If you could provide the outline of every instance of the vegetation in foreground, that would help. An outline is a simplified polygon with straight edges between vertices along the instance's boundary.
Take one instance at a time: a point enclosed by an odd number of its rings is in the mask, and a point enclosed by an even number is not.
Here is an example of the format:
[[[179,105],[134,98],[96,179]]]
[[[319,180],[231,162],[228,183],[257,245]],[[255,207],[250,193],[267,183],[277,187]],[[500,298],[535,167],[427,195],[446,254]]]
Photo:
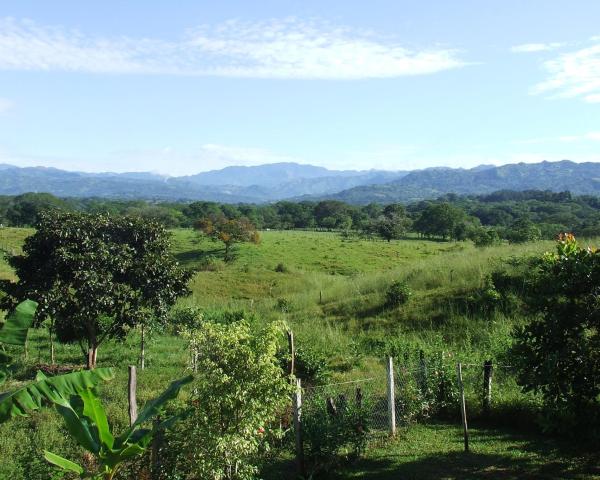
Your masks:
[[[260,245],[244,244],[237,247],[235,262],[222,262],[223,250],[189,230],[175,231],[175,254],[184,264],[199,269],[191,283],[193,296],[179,301],[178,310],[193,305],[210,315],[222,310],[245,311],[256,319],[256,326],[275,319],[284,319],[296,334],[300,360],[318,382],[331,382],[382,374],[381,356],[417,348],[433,352],[440,348],[465,361],[480,362],[488,358],[499,359],[509,343],[512,327],[524,322],[520,312],[495,303],[489,294],[489,276],[505,258],[542,253],[553,248],[552,242],[540,242],[514,246],[507,245],[478,249],[468,242],[453,243],[410,240],[387,242],[347,239],[334,234],[298,232],[264,232]],[[460,449],[459,424],[432,424],[428,426],[411,426],[397,442],[368,449],[365,458],[340,471],[343,477],[394,478],[395,472],[405,473],[406,478],[478,478],[503,472],[505,478],[523,476],[556,478],[555,472],[562,472],[560,478],[595,478],[598,462],[595,455],[564,450],[562,443],[512,429],[502,430],[484,424],[475,431],[473,454],[467,456],[451,453]],[[15,478],[47,478],[48,467],[43,460],[31,461],[43,448],[80,455],[77,447],[61,434],[58,420],[51,411],[0,426],[3,456],[1,474]],[[156,395],[161,386],[184,371],[188,363],[185,343],[179,336],[155,335],[148,348],[148,368],[140,374],[140,397],[144,400]],[[49,363],[47,331],[34,331],[29,346],[29,359],[17,364],[13,383],[30,379],[34,364]],[[139,334],[135,329],[121,342],[109,341],[101,365],[122,365],[137,363]],[[102,389],[102,397],[117,427],[127,426],[125,372],[121,370],[110,389]],[[502,386],[495,404],[496,409],[527,406],[529,401],[509,378]],[[412,292],[407,304],[386,305],[390,285],[400,280]],[[79,363],[81,356],[76,346],[60,344],[57,348],[58,363]],[[544,470],[538,445],[545,445],[556,469]],[[414,466],[436,454],[438,460],[425,469]],[[414,446],[414,460],[404,461],[406,448]],[[14,239],[25,233],[4,229]],[[511,449],[529,442],[538,447]],[[476,449],[479,443],[486,450],[482,457]],[[441,445],[450,439],[456,450]],[[524,417],[513,417],[514,425]]]

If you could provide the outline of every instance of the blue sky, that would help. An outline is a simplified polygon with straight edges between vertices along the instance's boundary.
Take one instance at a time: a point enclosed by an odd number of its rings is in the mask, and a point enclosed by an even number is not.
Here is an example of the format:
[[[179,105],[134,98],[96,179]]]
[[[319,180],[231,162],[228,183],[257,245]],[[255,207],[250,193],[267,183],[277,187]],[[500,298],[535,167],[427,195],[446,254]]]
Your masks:
[[[549,160],[600,161],[600,2],[595,0],[409,1],[396,0],[158,1],[4,0],[0,5],[0,162],[24,166],[39,165],[86,171],[154,171],[178,176],[228,166],[294,161],[336,168],[401,170],[438,166],[471,167],[478,165]]]

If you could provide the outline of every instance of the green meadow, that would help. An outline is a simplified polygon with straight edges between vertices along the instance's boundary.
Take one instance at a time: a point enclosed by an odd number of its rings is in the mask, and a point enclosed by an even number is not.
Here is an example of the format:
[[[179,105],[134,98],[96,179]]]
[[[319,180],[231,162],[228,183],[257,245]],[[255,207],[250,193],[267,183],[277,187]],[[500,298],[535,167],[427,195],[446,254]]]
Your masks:
[[[443,350],[450,362],[462,361],[476,366],[489,358],[499,359],[509,343],[511,330],[524,320],[510,313],[473,308],[473,299],[487,284],[490,273],[512,257],[538,255],[553,248],[553,241],[479,248],[468,242],[437,242],[413,238],[388,242],[366,240],[328,232],[288,231],[263,231],[260,243],[236,245],[234,261],[224,262],[222,245],[200,237],[193,230],[173,230],[173,253],[184,266],[195,269],[190,296],[179,301],[178,307],[195,306],[205,310],[242,310],[259,322],[281,320],[294,331],[298,348],[310,349],[326,359],[329,373],[324,382],[331,383],[385,376],[381,346],[394,341],[419,348]],[[336,471],[335,478],[399,479],[480,478],[492,479],[541,478],[600,478],[600,455],[580,448],[576,454],[567,442],[541,434],[531,422],[531,413],[536,407],[536,398],[522,394],[509,371],[499,371],[495,381],[494,416],[486,421],[479,414],[477,369],[466,370],[465,379],[469,411],[473,414],[471,453],[462,453],[462,434],[458,412],[445,419],[402,427],[394,441],[377,440],[362,458]],[[30,417],[10,421],[0,426],[0,479],[50,479],[43,457],[43,449],[59,451],[67,457],[81,455],[52,411],[46,410]],[[186,371],[188,358],[183,340],[166,333],[152,334],[147,350],[146,370],[139,372],[139,404],[160,392],[168,382]],[[99,366],[118,366],[118,378],[101,388],[102,398],[117,429],[127,426],[127,365],[138,363],[139,335],[134,330],[124,341],[102,344],[98,352]],[[50,363],[47,331],[39,328],[31,333],[26,356],[22,355],[8,388],[29,380],[38,366]],[[407,305],[396,308],[385,307],[385,291],[394,280],[406,281],[413,293]],[[31,230],[4,228],[0,230],[0,249],[17,252]],[[286,454],[264,470],[267,478],[295,478],[293,464]],[[57,345],[58,364],[81,365],[83,357],[78,345]],[[15,278],[4,260],[0,260],[0,279]]]

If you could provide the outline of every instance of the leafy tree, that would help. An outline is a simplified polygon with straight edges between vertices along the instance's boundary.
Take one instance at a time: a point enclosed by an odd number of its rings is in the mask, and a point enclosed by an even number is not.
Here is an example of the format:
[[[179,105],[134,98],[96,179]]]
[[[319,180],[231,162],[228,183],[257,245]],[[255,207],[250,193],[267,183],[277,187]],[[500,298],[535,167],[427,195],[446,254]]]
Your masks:
[[[522,217],[512,224],[512,225],[505,235],[510,242],[517,243],[521,243],[539,240],[541,237],[541,232],[539,227],[534,224],[531,220],[525,217]]]
[[[62,200],[48,193],[26,193],[13,198],[6,212],[6,216],[11,225],[22,227],[34,225],[37,221],[39,214],[45,211],[56,209],[68,209],[67,204]]]
[[[600,305],[598,301],[598,290],[600,283],[600,252],[594,248],[582,248],[571,234],[564,234],[559,239],[556,253],[547,253],[530,268],[526,301],[535,316],[529,324],[518,330],[515,336],[514,358],[519,367],[519,382],[525,390],[540,393],[545,401],[546,426],[559,429],[565,428],[580,435],[596,428],[596,436],[600,425]]]
[[[393,239],[399,239],[404,236],[412,224],[411,220],[407,217],[406,212],[403,206],[398,204],[390,204],[384,208],[383,215],[378,218],[375,224],[375,230],[378,234],[381,237],[389,242]]]
[[[231,247],[236,243],[245,242],[259,243],[260,236],[254,225],[249,222],[246,218],[230,219],[222,215],[214,217],[207,217],[197,222],[195,228],[199,230],[215,241],[221,241],[225,246],[225,260],[228,260]]]
[[[168,231],[158,224],[138,218],[115,218],[105,215],[90,215],[55,211],[42,213],[35,233],[26,239],[22,254],[9,259],[19,278],[17,283],[3,282],[8,295],[3,301],[9,308],[18,300],[32,298],[39,303],[37,315],[40,320],[49,317],[54,320],[56,333],[61,341],[79,341],[90,368],[95,367],[98,346],[107,338],[123,336],[131,327],[165,321],[167,312],[179,296],[188,293],[187,284],[190,274],[179,267],[169,254],[170,242]],[[87,340],[87,351],[83,346]]]
[[[189,419],[181,424],[181,430],[174,434],[172,449],[180,452],[171,470],[193,472],[193,478],[244,479],[256,478],[259,451],[268,448],[270,439],[274,439],[280,430],[279,425],[275,425],[278,414],[282,413],[289,403],[292,387],[280,365],[277,356],[278,341],[284,335],[281,326],[272,323],[261,331],[254,331],[245,320],[225,324],[206,321],[201,328],[184,332],[196,354],[197,369],[202,373],[193,384],[195,408]]]
[[[455,238],[456,229],[459,224],[465,220],[465,213],[462,209],[445,202],[443,203],[436,203],[428,205],[421,213],[414,225],[415,230],[425,236],[437,236],[444,239],[449,238]]]

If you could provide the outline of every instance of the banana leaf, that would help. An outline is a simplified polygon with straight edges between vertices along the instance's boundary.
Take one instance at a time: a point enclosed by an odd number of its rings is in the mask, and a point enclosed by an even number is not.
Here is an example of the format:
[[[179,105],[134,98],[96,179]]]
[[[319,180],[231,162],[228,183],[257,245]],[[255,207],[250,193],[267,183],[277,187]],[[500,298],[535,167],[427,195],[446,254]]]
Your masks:
[[[31,411],[40,409],[46,401],[60,405],[65,405],[71,395],[75,395],[82,391],[93,388],[101,381],[107,381],[114,378],[114,372],[112,368],[98,368],[94,370],[79,371],[53,377],[46,377],[42,372],[38,372],[36,380],[16,390],[0,394],[0,423],[17,416],[25,416]]]
[[[13,312],[8,315],[3,326],[0,330],[0,343],[13,345],[24,346],[27,338],[27,333],[33,322],[38,303],[31,300],[25,300],[19,304]]]

